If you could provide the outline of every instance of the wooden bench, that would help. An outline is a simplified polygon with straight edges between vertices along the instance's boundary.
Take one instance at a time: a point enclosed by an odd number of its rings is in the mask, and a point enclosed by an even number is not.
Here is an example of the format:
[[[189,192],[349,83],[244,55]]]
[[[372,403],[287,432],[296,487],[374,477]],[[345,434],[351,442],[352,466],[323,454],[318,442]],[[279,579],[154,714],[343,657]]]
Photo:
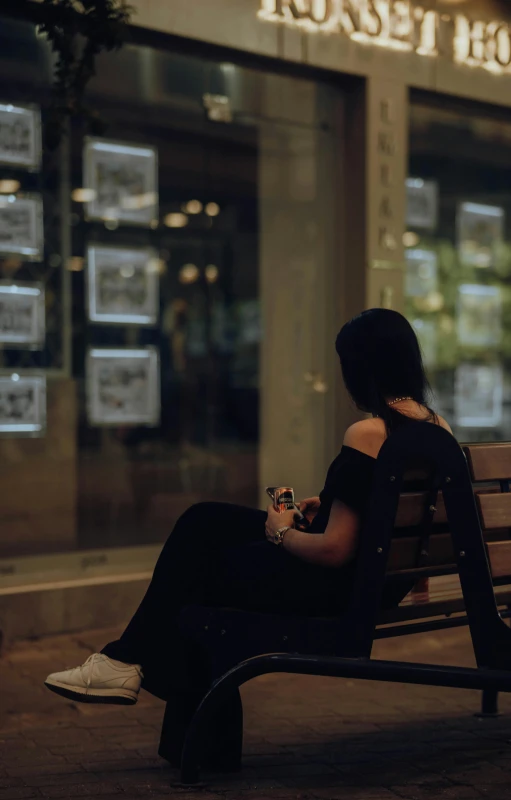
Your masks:
[[[273,671],[476,689],[483,691],[483,714],[496,714],[498,691],[511,691],[511,631],[503,621],[511,605],[511,444],[470,445],[462,449],[443,428],[413,422],[392,434],[382,448],[375,467],[374,482],[367,517],[360,537],[355,580],[349,606],[333,618],[310,618],[251,613],[230,609],[191,607],[181,613],[182,632],[207,651],[211,665],[211,685],[200,696],[186,697],[178,692],[168,698],[159,753],[173,764],[181,763],[183,783],[196,783],[201,767],[229,771],[240,769],[242,744],[242,710],[239,687],[253,678]],[[373,640],[462,625],[470,627],[477,669],[374,660],[370,659]],[[381,611],[384,584],[395,579],[431,579],[429,602],[420,603],[410,594],[399,607]],[[420,491],[405,491],[411,478],[422,482]],[[418,463],[427,467],[409,469]]]

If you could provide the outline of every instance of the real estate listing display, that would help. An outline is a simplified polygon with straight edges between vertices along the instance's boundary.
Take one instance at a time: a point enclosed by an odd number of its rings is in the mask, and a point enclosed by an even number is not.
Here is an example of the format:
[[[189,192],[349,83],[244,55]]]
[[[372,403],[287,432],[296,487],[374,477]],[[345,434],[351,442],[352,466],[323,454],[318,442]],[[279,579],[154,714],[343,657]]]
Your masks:
[[[89,422],[93,425],[110,425],[114,426],[132,424],[154,426],[159,423],[160,414],[159,352],[155,347],[122,349],[91,348],[87,357],[87,401]]]

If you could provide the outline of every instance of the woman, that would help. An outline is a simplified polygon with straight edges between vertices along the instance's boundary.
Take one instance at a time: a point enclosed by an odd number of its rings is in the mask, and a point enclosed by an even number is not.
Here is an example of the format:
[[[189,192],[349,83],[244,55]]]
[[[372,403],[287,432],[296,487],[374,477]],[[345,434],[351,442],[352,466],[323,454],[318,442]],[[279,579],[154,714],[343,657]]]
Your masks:
[[[353,578],[358,535],[370,493],[375,460],[385,439],[394,428],[411,420],[440,425],[450,431],[448,423],[429,408],[426,401],[428,387],[417,339],[411,325],[397,312],[374,308],[359,315],[342,327],[335,343],[346,388],[359,409],[372,415],[348,428],[341,451],[329,469],[322,493],[299,504],[311,524],[308,533],[294,528],[294,512],[277,513],[271,505],[266,512],[222,503],[204,503],[193,506],[179,519],[160,556],[144,599],[119,640],[107,644],[101,653],[92,655],[81,667],[50,675],[45,684],[53,691],[78,701],[135,704],[141,686],[165,700],[170,687],[182,686],[184,691],[208,685],[207,666],[201,663],[191,643],[183,639],[177,626],[180,609],[191,604],[226,606],[249,610],[315,615],[336,613],[348,598]],[[399,603],[411,587],[407,584],[393,584],[385,591],[384,605]]]

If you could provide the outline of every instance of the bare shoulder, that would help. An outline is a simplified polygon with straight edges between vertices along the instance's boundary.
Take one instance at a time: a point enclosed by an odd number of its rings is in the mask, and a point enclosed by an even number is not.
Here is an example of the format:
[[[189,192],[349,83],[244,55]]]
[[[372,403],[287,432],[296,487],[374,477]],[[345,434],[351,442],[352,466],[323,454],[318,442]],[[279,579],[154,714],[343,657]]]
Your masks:
[[[450,425],[449,424],[442,416],[438,415],[437,416],[438,424],[452,434],[453,432]]]
[[[385,425],[382,419],[376,418],[371,418],[356,422],[347,429],[344,438],[344,445],[361,451],[373,457],[377,457],[380,449],[386,438],[386,432]]]

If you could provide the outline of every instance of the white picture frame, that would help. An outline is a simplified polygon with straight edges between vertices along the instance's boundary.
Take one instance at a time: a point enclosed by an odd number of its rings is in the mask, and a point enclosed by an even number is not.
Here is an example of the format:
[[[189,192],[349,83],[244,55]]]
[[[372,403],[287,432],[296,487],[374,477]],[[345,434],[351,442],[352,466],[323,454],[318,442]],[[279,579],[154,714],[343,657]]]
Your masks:
[[[0,281],[0,343],[12,347],[27,347],[31,349],[42,349],[45,341],[45,289],[42,283],[19,282],[15,283]]]
[[[87,391],[87,410],[89,423],[94,426],[110,426],[133,425],[158,426],[160,419],[160,384],[159,351],[154,347],[126,349],[92,348],[88,351],[86,379]]]
[[[42,376],[22,376],[15,373],[9,376],[0,375],[0,436],[19,436],[40,437],[44,435],[46,430],[46,378]]]
[[[91,243],[87,250],[88,312],[90,321],[94,323],[139,325],[148,326],[157,324],[159,313],[159,276],[157,266],[158,259],[156,251],[151,248],[132,248],[111,246]]]
[[[85,212],[87,220],[100,220],[147,227],[152,227],[158,223],[158,153],[155,147],[139,145],[110,140],[87,137],[84,146],[84,186],[92,192],[93,199],[85,203]]]
[[[496,428],[502,424],[503,416],[503,371],[501,365],[488,365],[467,363],[458,366],[455,373],[455,388],[454,399],[455,425],[460,428]]]
[[[438,257],[435,251],[418,248],[410,248],[405,250],[406,271],[405,288],[405,293],[406,297],[424,297],[438,290]]]
[[[462,265],[471,267],[484,268],[489,268],[493,267],[498,246],[504,241],[505,210],[501,207],[469,202],[465,202],[458,205],[457,218],[457,242],[458,254]]]
[[[502,292],[499,286],[480,284],[461,284],[458,288],[457,310],[456,321],[458,342],[461,346],[480,348],[485,348],[499,345],[502,337]]]
[[[42,261],[44,248],[43,211],[43,205],[41,196],[36,194],[30,195],[0,195],[0,255],[22,256],[26,261]]]
[[[22,168],[32,171],[40,170],[42,153],[41,130],[41,115],[39,107],[34,105],[24,105],[2,102],[0,104],[0,164]]]
[[[428,230],[432,231],[437,228],[438,222],[439,188],[436,181],[410,177],[406,181],[406,223],[409,228]]]

